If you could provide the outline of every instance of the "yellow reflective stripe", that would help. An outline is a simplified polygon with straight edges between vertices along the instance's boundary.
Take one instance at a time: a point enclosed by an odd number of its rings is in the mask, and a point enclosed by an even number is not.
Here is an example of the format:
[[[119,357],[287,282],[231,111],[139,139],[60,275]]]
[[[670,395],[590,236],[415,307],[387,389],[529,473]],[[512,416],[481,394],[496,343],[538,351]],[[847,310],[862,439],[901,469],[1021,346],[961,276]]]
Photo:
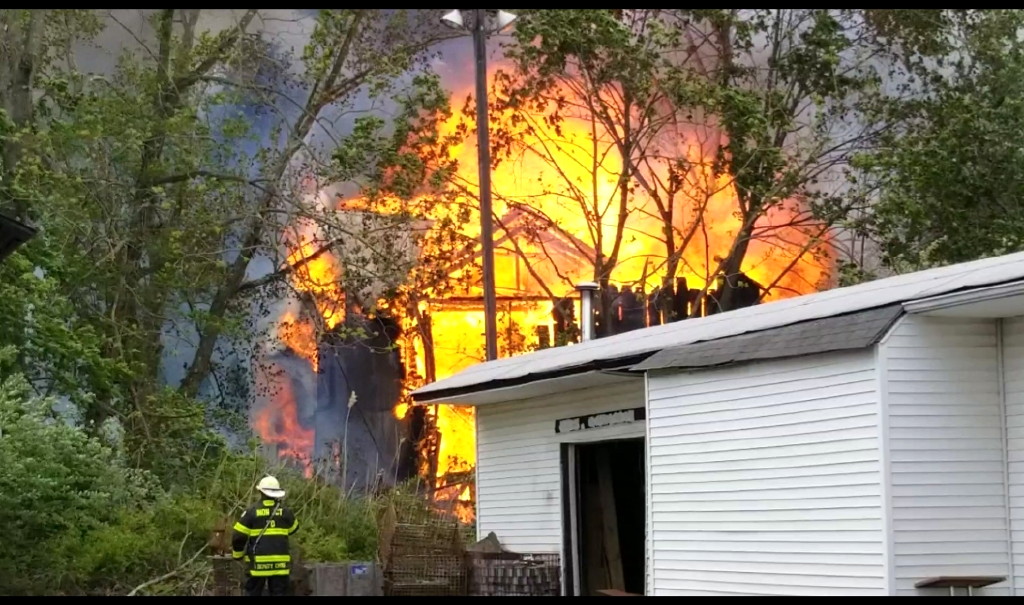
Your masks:
[[[264,531],[261,529],[249,528],[238,522],[234,525],[233,529],[244,535],[254,537],[260,535],[261,531],[265,536],[286,536],[293,532],[297,526],[297,522],[290,528],[280,528],[274,527],[268,528]]]
[[[231,554],[232,558],[237,559],[241,559],[244,555],[244,551],[232,551]]]
[[[282,570],[256,571],[251,571],[249,576],[256,577],[260,577],[277,576],[281,575],[285,576],[290,574],[290,570],[284,569]]]
[[[288,533],[290,534],[295,532],[298,528],[299,524],[297,519],[296,519],[293,524],[289,529],[288,527]]]
[[[291,562],[291,556],[287,554],[285,555],[256,555],[255,560],[258,563]]]
[[[263,577],[267,576],[286,575],[290,573],[290,555],[264,555],[262,556],[257,556],[255,561],[250,566],[249,572],[251,576]]]
[[[248,536],[254,535],[253,531],[258,532],[258,530],[253,530],[249,528],[244,525],[239,521],[234,524],[233,530]]]

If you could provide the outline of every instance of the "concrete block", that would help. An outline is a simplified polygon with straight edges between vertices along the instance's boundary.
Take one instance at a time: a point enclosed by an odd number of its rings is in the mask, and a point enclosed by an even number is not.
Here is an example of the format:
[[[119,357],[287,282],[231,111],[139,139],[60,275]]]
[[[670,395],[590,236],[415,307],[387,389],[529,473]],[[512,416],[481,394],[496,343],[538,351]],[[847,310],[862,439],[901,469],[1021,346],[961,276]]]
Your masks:
[[[375,563],[369,562],[352,562],[348,564],[347,592],[346,596],[383,596],[383,584],[379,569]]]
[[[310,566],[313,596],[346,596],[347,565],[338,563],[320,563]]]
[[[347,562],[343,563],[319,563],[307,565],[311,596],[383,596],[383,588],[379,568],[372,562]]]

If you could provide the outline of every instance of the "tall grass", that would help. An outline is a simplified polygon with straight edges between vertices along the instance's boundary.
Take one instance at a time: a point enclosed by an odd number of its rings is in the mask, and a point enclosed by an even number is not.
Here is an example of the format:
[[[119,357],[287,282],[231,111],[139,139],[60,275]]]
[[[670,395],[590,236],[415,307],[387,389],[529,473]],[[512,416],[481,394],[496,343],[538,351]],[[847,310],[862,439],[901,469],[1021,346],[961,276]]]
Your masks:
[[[374,560],[377,550],[378,518],[387,506],[429,513],[429,507],[414,486],[350,493],[319,478],[307,479],[295,470],[265,462],[254,442],[246,454],[231,453],[224,440],[204,424],[201,404],[172,397],[154,399],[163,418],[178,419],[163,426],[151,439],[115,439],[103,431],[89,431],[62,421],[54,411],[54,400],[35,397],[25,377],[2,369],[11,354],[9,347],[0,349],[0,506],[9,518],[0,546],[0,594],[15,596],[31,595],[208,594],[211,579],[208,543],[217,529],[229,530],[242,511],[258,498],[254,487],[263,474],[276,474],[288,491],[286,501],[296,512],[301,526],[293,541],[293,551],[304,561]]]
[[[307,479],[291,468],[265,462],[254,453],[248,456],[221,454],[209,474],[197,476],[192,484],[158,494],[150,501],[128,505],[116,512],[112,521],[76,535],[64,535],[59,555],[49,560],[46,569],[36,575],[31,586],[5,594],[71,594],[122,595],[151,580],[170,574],[166,580],[149,585],[140,594],[163,595],[208,595],[213,587],[208,542],[218,527],[228,530],[244,509],[259,497],[254,486],[265,473],[277,476],[288,493],[284,501],[295,511],[301,528],[293,537],[293,551],[302,562],[359,560],[376,561],[380,515],[389,505],[426,515],[434,514],[413,483],[368,494],[347,492],[318,478]]]

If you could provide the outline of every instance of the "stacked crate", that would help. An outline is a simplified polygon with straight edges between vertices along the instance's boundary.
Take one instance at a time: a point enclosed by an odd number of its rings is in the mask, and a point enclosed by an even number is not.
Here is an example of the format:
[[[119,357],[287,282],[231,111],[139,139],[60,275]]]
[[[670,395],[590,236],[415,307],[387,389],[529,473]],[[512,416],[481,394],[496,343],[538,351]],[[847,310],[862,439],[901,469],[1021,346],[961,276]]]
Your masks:
[[[397,521],[397,516],[392,513],[386,516],[382,524],[380,558],[382,563],[385,596],[464,596],[468,594],[468,571],[465,560],[463,543],[460,537],[458,523],[439,520],[423,521],[416,523]]]

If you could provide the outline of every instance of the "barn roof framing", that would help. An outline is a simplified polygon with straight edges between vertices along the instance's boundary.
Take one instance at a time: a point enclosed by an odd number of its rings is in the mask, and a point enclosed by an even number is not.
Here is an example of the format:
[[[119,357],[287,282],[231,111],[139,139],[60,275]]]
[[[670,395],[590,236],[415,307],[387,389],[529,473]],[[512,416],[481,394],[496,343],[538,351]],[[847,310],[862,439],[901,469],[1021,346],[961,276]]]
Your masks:
[[[983,289],[1024,280],[1024,253],[1016,253],[890,277],[726,312],[633,331],[563,347],[557,347],[478,364],[452,376],[421,387],[412,393],[415,402],[442,402],[457,397],[461,403],[472,405],[473,395],[497,389],[507,389],[539,381],[596,371],[643,369],[642,362],[659,352],[754,333],[773,338],[766,332],[817,320],[854,314],[928,298]],[[732,361],[742,360],[738,355]]]

